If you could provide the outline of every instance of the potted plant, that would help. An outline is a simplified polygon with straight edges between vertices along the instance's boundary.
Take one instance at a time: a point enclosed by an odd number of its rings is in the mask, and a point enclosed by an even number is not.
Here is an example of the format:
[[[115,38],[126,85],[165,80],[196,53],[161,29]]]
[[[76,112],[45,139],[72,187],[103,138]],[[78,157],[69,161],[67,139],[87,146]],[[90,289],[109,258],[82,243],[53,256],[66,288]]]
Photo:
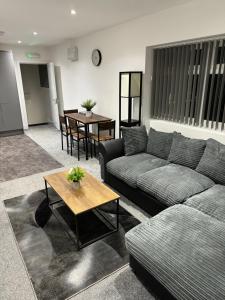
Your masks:
[[[86,109],[86,117],[91,117],[92,113],[92,110],[93,108],[96,104],[97,103],[91,100],[92,99],[88,99],[84,101],[81,106]]]
[[[79,167],[74,167],[70,169],[67,175],[67,180],[71,182],[72,182],[72,184],[75,189],[79,189],[80,187],[80,182],[85,175],[84,170]]]

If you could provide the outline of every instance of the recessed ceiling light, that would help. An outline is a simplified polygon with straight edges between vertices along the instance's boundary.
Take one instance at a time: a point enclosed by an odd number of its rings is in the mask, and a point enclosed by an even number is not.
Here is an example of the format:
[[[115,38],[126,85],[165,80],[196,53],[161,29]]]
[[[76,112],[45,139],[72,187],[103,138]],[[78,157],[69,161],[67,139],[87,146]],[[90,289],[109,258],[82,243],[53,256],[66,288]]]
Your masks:
[[[17,43],[20,44],[23,42],[20,40],[19,39]]]
[[[39,34],[35,31],[34,30],[33,35],[37,35]]]
[[[71,15],[76,15],[76,11],[73,9],[71,9]]]

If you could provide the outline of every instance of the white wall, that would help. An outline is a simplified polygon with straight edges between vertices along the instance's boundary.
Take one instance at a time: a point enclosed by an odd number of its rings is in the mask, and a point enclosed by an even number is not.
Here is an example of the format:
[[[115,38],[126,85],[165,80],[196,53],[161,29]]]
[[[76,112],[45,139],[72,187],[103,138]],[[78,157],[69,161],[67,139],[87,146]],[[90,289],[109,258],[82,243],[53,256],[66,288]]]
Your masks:
[[[224,132],[211,130],[207,128],[203,128],[192,126],[188,126],[184,124],[180,124],[175,122],[171,122],[163,120],[159,120],[151,119],[150,122],[150,127],[151,127],[157,130],[165,132],[171,132],[176,131],[182,133],[184,136],[192,138],[203,139],[213,138],[222,143],[225,144],[225,136]]]
[[[28,121],[28,125],[45,123],[51,121],[51,117],[49,103],[50,103],[49,94],[49,88],[45,88],[40,86],[40,82],[38,65],[28,64],[22,64],[21,69],[23,85],[26,107]]]
[[[49,47],[33,46],[12,45],[0,44],[0,45],[0,50],[5,50],[12,51],[14,59],[16,62],[18,61],[22,63],[45,63],[49,62],[50,56]],[[38,53],[40,54],[40,58],[27,58],[26,53],[30,53],[30,52],[34,53]]]
[[[27,116],[26,112],[26,108],[23,89],[21,73],[20,68],[20,63],[46,63],[50,62],[50,53],[48,48],[46,47],[33,46],[11,45],[0,44],[0,50],[3,50],[12,51],[13,56],[15,64],[15,73],[16,77],[19,96],[21,111],[24,130],[28,128]],[[40,58],[34,59],[30,59],[26,57],[26,52],[31,52],[40,53]]]
[[[184,5],[174,7],[153,15],[149,15],[103,31],[97,32],[91,35],[79,38],[74,43],[78,46],[79,52],[79,62],[69,62],[66,57],[67,48],[70,43],[64,43],[51,49],[53,61],[61,68],[62,82],[62,86],[65,108],[80,108],[80,103],[87,98],[91,98],[98,102],[95,111],[101,114],[109,116],[118,120],[118,84],[120,71],[135,70],[145,71],[145,48],[148,46],[213,35],[222,34],[225,32],[225,20],[224,16],[225,6],[225,0],[196,0]],[[103,56],[101,67],[93,67],[91,60],[91,53],[94,48],[99,48]],[[148,99],[146,98],[143,105],[143,109],[146,116],[148,116],[149,109],[148,104]]]

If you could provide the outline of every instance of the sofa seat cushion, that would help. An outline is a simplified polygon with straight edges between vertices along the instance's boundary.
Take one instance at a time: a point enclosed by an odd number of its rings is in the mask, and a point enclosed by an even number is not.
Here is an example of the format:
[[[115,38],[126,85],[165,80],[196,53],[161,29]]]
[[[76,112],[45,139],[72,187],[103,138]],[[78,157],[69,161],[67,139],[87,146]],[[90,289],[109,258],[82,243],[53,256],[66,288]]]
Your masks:
[[[204,300],[215,299],[220,300],[225,299],[225,227],[224,223],[217,220],[193,208],[183,205],[178,204],[165,210],[154,217],[130,230],[126,235],[126,243],[129,253],[141,263],[148,272],[152,275],[175,296],[176,299],[189,300]]]
[[[107,171],[121,180],[125,182],[132,187],[135,188],[137,187],[137,179],[139,175],[144,173],[155,168],[163,166],[169,163],[167,161],[146,153],[141,153],[136,155],[128,156],[124,156],[114,159],[107,163]]]
[[[210,179],[203,175],[198,173],[191,169],[186,167],[173,164],[169,164],[169,165],[147,172],[139,176],[137,182],[137,186],[144,191],[157,199],[165,205],[168,206],[184,202],[188,198],[209,188],[213,186],[214,182]]]
[[[185,204],[201,211],[208,215],[213,217],[221,221],[225,222],[225,186],[221,185],[214,185],[213,187],[201,193],[190,198],[186,201],[183,203]]]

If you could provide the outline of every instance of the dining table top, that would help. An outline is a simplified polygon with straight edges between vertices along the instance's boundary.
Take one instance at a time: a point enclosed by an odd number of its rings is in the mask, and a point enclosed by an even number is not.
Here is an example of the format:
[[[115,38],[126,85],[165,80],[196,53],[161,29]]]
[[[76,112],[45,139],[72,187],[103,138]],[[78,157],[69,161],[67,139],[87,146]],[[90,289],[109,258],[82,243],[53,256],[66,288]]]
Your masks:
[[[94,113],[89,117],[86,116],[85,113],[68,113],[64,115],[71,118],[72,118],[81,123],[86,124],[93,124],[105,121],[110,121],[111,119],[112,118],[105,117]]]

